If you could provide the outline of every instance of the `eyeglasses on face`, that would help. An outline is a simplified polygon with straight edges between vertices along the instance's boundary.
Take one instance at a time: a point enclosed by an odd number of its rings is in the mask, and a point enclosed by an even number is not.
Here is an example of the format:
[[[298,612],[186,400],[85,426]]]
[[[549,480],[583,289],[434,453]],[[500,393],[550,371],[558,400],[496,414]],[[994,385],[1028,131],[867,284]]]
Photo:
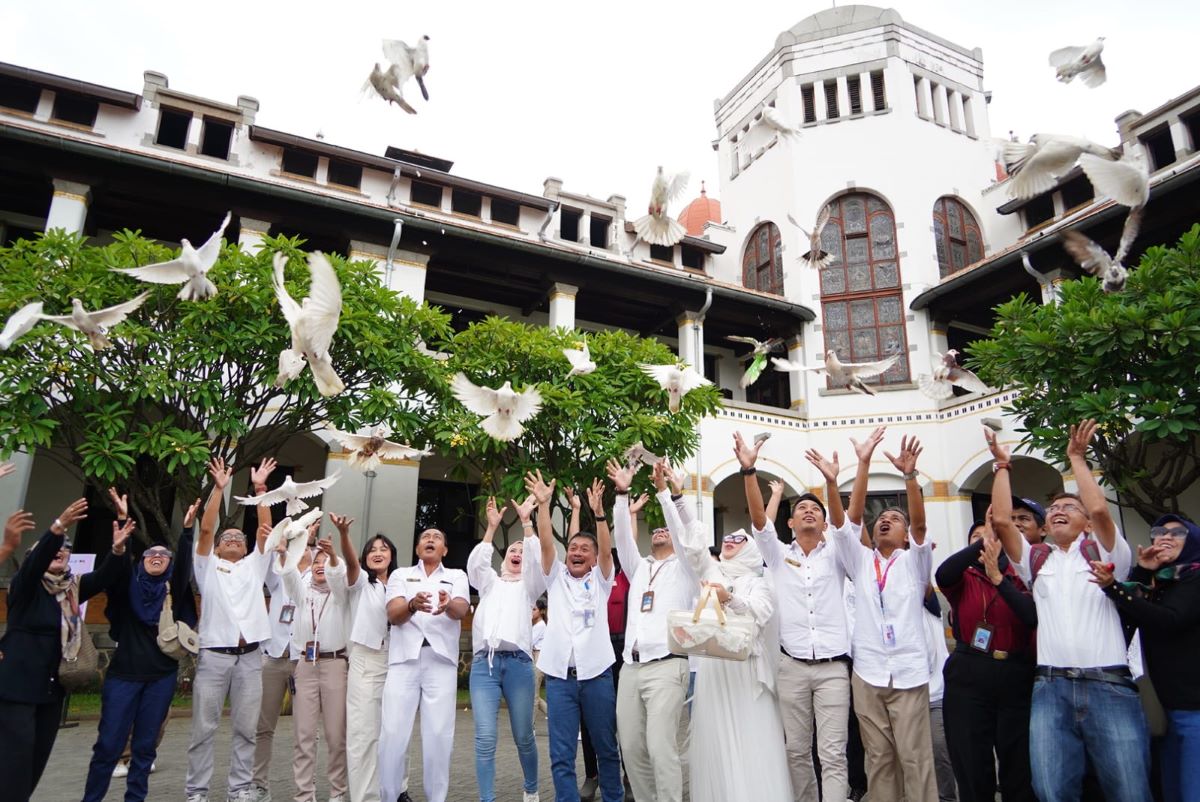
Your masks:
[[[1056,503],[1046,507],[1046,512],[1049,513],[1061,512],[1068,513],[1075,512],[1084,515],[1085,511],[1079,506],[1075,504],[1058,504]]]
[[[748,538],[746,535],[736,534],[728,534],[723,536],[723,543],[727,543],[740,544],[746,542]]]
[[[1187,531],[1185,528],[1165,527],[1159,526],[1151,528],[1150,533],[1151,539],[1162,537],[1170,537],[1179,539],[1183,539],[1187,537]]]
[[[652,530],[652,535],[661,533],[665,534],[669,533],[668,528],[664,527],[657,527]]]
[[[152,558],[155,557],[170,558],[174,555],[170,550],[163,547],[151,547],[143,552],[143,557],[148,557]]]

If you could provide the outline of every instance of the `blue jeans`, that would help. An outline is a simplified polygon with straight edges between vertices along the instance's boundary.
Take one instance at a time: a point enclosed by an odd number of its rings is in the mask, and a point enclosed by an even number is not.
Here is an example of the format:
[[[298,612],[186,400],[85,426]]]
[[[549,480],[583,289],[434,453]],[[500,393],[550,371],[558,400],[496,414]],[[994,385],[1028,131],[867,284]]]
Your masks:
[[[533,727],[534,675],[532,660],[526,653],[518,652],[494,652],[490,670],[486,652],[476,653],[471,668],[469,686],[475,730],[475,764],[481,802],[494,802],[496,798],[494,788],[497,723],[501,696],[507,703],[510,725],[524,776],[524,791],[532,793],[538,789],[538,759]]]
[[[1200,710],[1167,710],[1168,726],[1162,752],[1162,780],[1163,792],[1166,802],[1184,802],[1186,793],[1195,794],[1200,787]]]
[[[125,797],[126,802],[141,802],[147,797],[150,768],[156,756],[156,742],[159,729],[168,713],[176,685],[176,674],[172,673],[159,679],[147,681],[127,680],[110,676],[103,683],[101,695],[101,715],[98,727],[98,737],[93,749],[82,802],[100,802],[107,793],[114,768],[122,753],[132,730],[131,753]]]
[[[1131,683],[1127,685],[1083,679],[1039,677],[1034,681],[1030,730],[1030,755],[1034,790],[1041,802],[1075,802],[1080,799],[1085,765],[1091,763],[1108,798],[1125,802],[1150,802],[1149,775],[1149,741],[1145,719],[1138,693]]]
[[[616,735],[616,696],[611,667],[592,679],[579,681],[573,675],[564,680],[546,675],[549,733],[549,750],[556,802],[580,802],[575,768],[581,716],[586,724],[597,756],[599,783],[603,802],[622,802],[624,794]]]

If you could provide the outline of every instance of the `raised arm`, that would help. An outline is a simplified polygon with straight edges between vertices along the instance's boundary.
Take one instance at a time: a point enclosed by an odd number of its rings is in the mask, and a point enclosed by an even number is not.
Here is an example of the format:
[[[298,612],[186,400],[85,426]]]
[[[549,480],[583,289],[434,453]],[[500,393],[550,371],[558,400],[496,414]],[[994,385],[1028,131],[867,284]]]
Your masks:
[[[598,557],[598,564],[601,569],[602,576],[609,580],[615,579],[614,571],[612,538],[606,518],[602,515],[604,507],[601,506],[596,518],[596,528],[597,544],[599,552]],[[599,479],[595,479],[589,492],[594,492],[602,505],[603,485]]]
[[[1000,542],[1009,559],[1016,564],[1021,565],[1025,541],[1012,519],[1011,458],[1009,449],[997,441],[996,433],[984,426],[984,437],[994,459],[991,511],[991,522],[992,530]]]
[[[837,481],[841,469],[837,452],[833,452],[832,460],[825,459],[822,454],[814,449],[809,449],[806,453],[806,458],[821,474],[825,480],[827,504],[829,514],[828,523],[834,528],[839,528],[844,524],[845,516]]]
[[[768,481],[768,486],[770,490],[770,496],[765,505],[765,515],[768,520],[773,521],[777,520],[779,508],[783,499],[784,491],[784,483],[780,480],[777,479]]]
[[[537,530],[540,546],[540,560],[544,576],[549,576],[556,558],[553,529],[550,513],[550,504],[557,480],[553,480],[548,484],[544,481],[540,471],[526,473],[525,481],[526,488],[534,498],[538,506],[537,515]]]
[[[765,440],[759,441],[751,446],[746,443],[739,432],[734,432],[734,450],[735,456],[739,463],[743,479],[744,489],[753,528],[757,530],[764,529],[768,519],[757,476],[755,464],[762,446]]]
[[[694,520],[694,515],[691,507],[684,498],[682,480],[679,475],[664,458],[666,464],[667,478],[671,488],[671,499],[674,504],[681,521],[685,527],[691,526]]]
[[[1097,428],[1096,420],[1086,419],[1079,424],[1071,426],[1067,454],[1072,471],[1075,477],[1079,495],[1088,513],[1092,532],[1106,552],[1112,552],[1115,548],[1117,536],[1116,525],[1112,518],[1107,501],[1087,462],[1086,456],[1087,450]]]
[[[567,498],[570,506],[571,512],[568,530],[568,539],[581,531],[581,512],[582,502],[575,490],[568,486],[563,491]]]
[[[489,497],[485,507],[486,527],[482,540],[472,550],[468,558],[466,570],[469,583],[478,591],[481,597],[489,590],[496,577],[496,573],[492,564],[494,536],[502,521],[502,515],[498,508],[494,497]]]
[[[678,512],[666,485],[666,473],[661,464],[654,466],[653,480],[657,491],[656,496],[662,509],[666,525],[671,537],[675,552],[681,559],[681,566],[688,581],[698,592],[702,580],[722,583],[723,577],[717,564],[712,560],[708,550],[697,530],[699,526],[694,522],[689,525],[684,523]]]
[[[871,457],[875,449],[882,440],[887,427],[877,427],[861,444],[850,438],[858,460],[856,475],[850,496],[849,506],[846,512],[849,521],[857,526],[862,526],[869,479]]]
[[[5,523],[3,540],[0,544],[0,567],[4,564],[19,547],[24,533],[35,529],[35,524],[32,514],[23,510],[18,510],[9,517]]]
[[[251,479],[255,496],[262,496],[268,492],[267,481],[277,464],[273,458],[264,458],[257,468],[251,468]],[[257,515],[258,531],[261,532],[264,524],[271,528],[274,524],[271,514],[269,505],[258,504],[256,509]],[[259,554],[265,552],[265,538],[259,538],[256,545]]]
[[[903,436],[899,455],[894,456],[885,450],[885,455],[897,470],[901,472],[905,485],[908,508],[910,534],[916,544],[923,545],[927,530],[924,502],[916,468],[918,458],[923,450],[918,439],[914,436]]]
[[[227,466],[224,460],[220,458],[215,458],[209,461],[208,467],[209,473],[213,480],[213,487],[203,513],[200,526],[200,533],[196,543],[195,552],[198,557],[208,557],[212,552],[219,515],[225,489],[228,485],[232,475],[232,466]]]
[[[84,602],[99,593],[107,591],[115,583],[128,576],[129,559],[126,555],[128,540],[137,523],[128,519],[123,523],[114,521],[112,525],[112,537],[111,556],[101,561],[97,569],[81,576],[79,584],[79,601]]]
[[[615,543],[622,569],[631,580],[644,557],[638,548],[632,526],[633,519],[629,509],[629,488],[636,472],[635,468],[629,467],[614,459],[610,459],[606,466],[607,473],[613,484],[616,494],[613,512],[613,526]],[[589,505],[593,502],[592,493],[589,489]],[[602,503],[602,497],[596,502]]]
[[[331,513],[329,518],[339,533],[339,543],[346,567],[346,582],[348,586],[355,586],[361,573],[360,562],[350,535],[350,527],[356,521],[352,518]]]
[[[537,500],[530,494],[520,505],[514,500],[510,500],[510,504],[516,512],[522,527],[524,550],[522,565],[522,577],[531,605],[546,589],[546,575],[541,571],[540,546],[535,533],[532,516]]]

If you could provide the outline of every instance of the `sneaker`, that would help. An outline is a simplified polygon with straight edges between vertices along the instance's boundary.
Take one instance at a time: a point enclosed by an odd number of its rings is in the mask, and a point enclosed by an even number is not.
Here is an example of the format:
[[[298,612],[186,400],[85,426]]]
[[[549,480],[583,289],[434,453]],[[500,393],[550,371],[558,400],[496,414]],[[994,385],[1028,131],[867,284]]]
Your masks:
[[[149,772],[151,774],[155,773],[157,769],[156,764],[155,762],[152,762]]]
[[[186,798],[186,802],[208,802],[208,798],[207,794],[203,793],[195,793],[187,796]]]
[[[122,761],[118,761],[115,766],[111,776],[114,778],[120,778],[128,776],[129,768],[128,763]]]
[[[227,802],[255,802],[255,789],[253,785],[228,795]]]
[[[531,792],[525,791],[523,795],[523,802],[540,802],[540,800],[538,792]]]
[[[271,793],[269,789],[265,787],[256,785],[252,785],[250,790],[251,792],[250,798],[251,802],[271,802]]]
[[[580,790],[580,797],[583,802],[594,802],[595,797],[598,789],[598,778],[585,778],[584,784]]]

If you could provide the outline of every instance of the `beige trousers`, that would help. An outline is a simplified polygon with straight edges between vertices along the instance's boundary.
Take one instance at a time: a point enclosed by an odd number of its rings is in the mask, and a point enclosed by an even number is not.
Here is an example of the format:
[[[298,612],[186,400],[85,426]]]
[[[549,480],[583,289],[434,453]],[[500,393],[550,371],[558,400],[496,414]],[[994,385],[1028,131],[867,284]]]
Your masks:
[[[262,677],[262,698],[256,732],[253,774],[253,785],[269,789],[269,772],[272,755],[274,734],[288,688],[288,681],[293,671],[293,663],[286,650],[283,657],[273,658],[264,655]]]
[[[871,686],[854,673],[852,680],[854,703],[866,754],[869,793],[872,802],[922,802],[936,800],[938,795],[933,765],[932,739],[929,715],[929,694],[927,685],[902,690]]]
[[[808,665],[781,654],[777,682],[778,701],[785,735],[787,757],[795,802],[818,802],[818,791],[812,758],[813,726],[815,717],[818,755],[821,763],[823,795],[825,799],[843,801],[849,796],[846,750],[850,696],[849,664],[839,661]]]
[[[382,697],[387,673],[388,649],[374,649],[355,643],[351,649],[347,684],[346,711],[347,722],[354,722],[347,730],[346,754],[351,802],[380,802],[380,782],[378,764],[378,744],[381,725]]]
[[[617,692],[617,715],[618,737],[622,758],[634,799],[655,802],[681,802],[683,795],[683,763],[685,747],[679,743],[678,732],[689,680],[688,660],[679,658],[669,658],[643,664],[624,664]]]
[[[297,802],[316,802],[315,772],[318,722],[322,723],[327,752],[327,766],[331,796],[347,794],[346,730],[347,662],[345,658],[326,658],[314,662],[298,661],[295,670],[295,694],[293,702],[293,717],[295,736],[293,763]]]

